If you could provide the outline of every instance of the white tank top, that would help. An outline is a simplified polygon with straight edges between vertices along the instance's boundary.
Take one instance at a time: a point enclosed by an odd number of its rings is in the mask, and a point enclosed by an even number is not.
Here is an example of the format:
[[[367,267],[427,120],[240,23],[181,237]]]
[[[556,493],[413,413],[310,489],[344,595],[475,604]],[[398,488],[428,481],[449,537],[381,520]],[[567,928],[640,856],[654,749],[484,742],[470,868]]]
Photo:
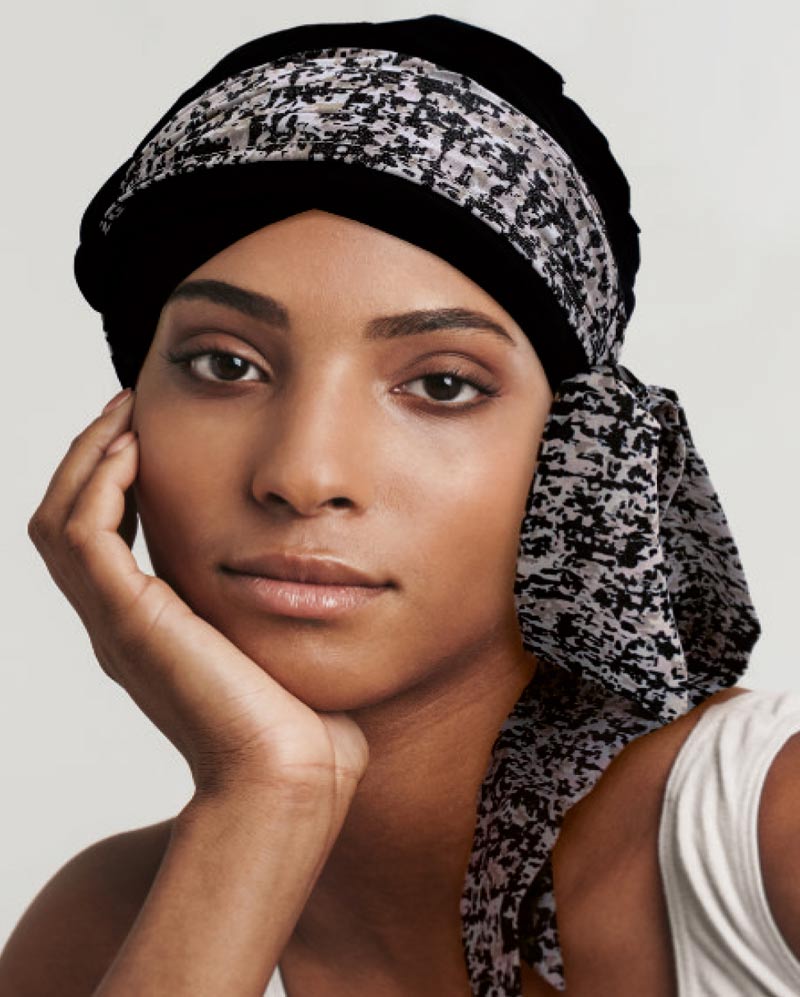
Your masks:
[[[800,959],[794,956],[779,930],[768,905],[761,874],[757,832],[758,806],[769,766],[786,740],[800,729],[800,693],[752,690],[708,707],[687,736],[672,764],[665,789],[658,839],[659,862],[669,916],[678,986],[678,997],[794,997],[800,996]],[[280,972],[277,966],[263,997],[287,997]]]
[[[280,973],[280,969],[276,966],[275,970],[270,978],[265,992],[263,997],[286,997],[286,993]]]
[[[761,793],[771,762],[789,737],[800,730],[800,693],[753,690],[709,707],[691,731],[674,761],[667,780],[659,833],[659,860],[671,927],[679,997],[798,997],[800,993],[800,961],[785,942],[769,908],[761,873],[757,823]]]

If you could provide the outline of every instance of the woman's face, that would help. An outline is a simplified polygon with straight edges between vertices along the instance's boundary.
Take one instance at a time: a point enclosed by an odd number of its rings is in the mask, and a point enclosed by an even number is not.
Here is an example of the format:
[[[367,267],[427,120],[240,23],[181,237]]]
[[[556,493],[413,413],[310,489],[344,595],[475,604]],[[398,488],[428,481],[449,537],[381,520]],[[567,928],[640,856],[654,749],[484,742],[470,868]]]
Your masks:
[[[186,602],[296,696],[317,710],[354,709],[384,701],[421,685],[445,682],[463,668],[522,653],[513,595],[519,534],[539,442],[553,396],[535,352],[514,320],[482,289],[441,258],[381,231],[316,209],[265,227],[225,249],[189,275],[165,306],[137,384],[133,426],[139,433],[140,461],[134,493],[153,568]],[[248,559],[280,552],[333,558],[360,569],[385,586],[366,602],[335,616],[293,615],[264,605],[243,578],[226,570]]]

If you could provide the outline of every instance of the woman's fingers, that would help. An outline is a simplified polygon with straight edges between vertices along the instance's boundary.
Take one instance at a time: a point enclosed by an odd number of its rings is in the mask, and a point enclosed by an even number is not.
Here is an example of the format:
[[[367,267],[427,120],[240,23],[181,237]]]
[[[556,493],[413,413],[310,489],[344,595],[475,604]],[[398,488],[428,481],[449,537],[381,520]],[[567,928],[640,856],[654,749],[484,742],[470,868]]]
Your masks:
[[[64,524],[63,535],[66,547],[86,586],[100,596],[115,616],[124,617],[126,612],[139,598],[149,579],[140,569],[127,542],[118,531],[126,511],[125,494],[135,479],[138,466],[138,441],[133,433],[127,432],[117,438],[107,452],[102,455],[85,482]]]
[[[341,755],[343,778],[360,767],[365,739],[353,722],[328,725],[213,626],[193,611],[164,580],[141,571],[131,549],[136,530],[137,513],[132,488],[139,470],[139,441],[131,427],[132,396],[105,412],[74,439],[29,524],[29,533],[54,579],[81,616],[102,670],[122,687],[186,758],[199,789],[209,790],[232,779],[249,783],[254,779],[330,777]]]
[[[76,497],[90,477],[111,442],[129,427],[133,407],[132,394],[124,399],[122,403],[97,417],[73,440],[53,475],[45,493],[29,524],[29,533],[34,540],[37,533],[45,537],[55,537],[59,536],[75,502]]]
[[[284,763],[277,743],[296,766],[331,751],[315,717],[315,737],[307,733],[310,712],[223,635],[195,613],[162,580],[142,572],[118,529],[124,512],[124,494],[137,475],[139,443],[133,434],[122,434],[102,458],[81,491],[66,522],[63,536],[72,575],[82,589],[82,602],[92,606],[88,625],[98,659],[107,674],[124,686],[139,706],[181,751],[196,774],[205,766],[232,766],[247,757],[264,758],[264,744],[269,744],[273,764]],[[275,730],[289,727],[291,731],[278,740]],[[295,733],[298,717],[305,726]]]

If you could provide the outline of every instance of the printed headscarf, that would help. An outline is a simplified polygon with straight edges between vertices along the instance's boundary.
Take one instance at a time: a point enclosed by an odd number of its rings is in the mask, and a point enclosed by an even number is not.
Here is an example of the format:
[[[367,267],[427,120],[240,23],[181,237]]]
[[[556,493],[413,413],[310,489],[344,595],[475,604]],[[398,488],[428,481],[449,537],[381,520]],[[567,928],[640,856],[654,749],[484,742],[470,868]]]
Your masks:
[[[565,812],[592,788],[618,752],[637,737],[670,722],[743,675],[759,629],[736,547],[675,391],[641,383],[618,359],[634,304],[633,284],[638,264],[638,227],[629,214],[629,188],[601,133],[563,92],[561,75],[524,48],[483,29],[438,15],[396,22],[310,25],[265,36],[232,52],[178,99],[94,198],[83,217],[75,274],[84,295],[100,313],[120,383],[134,384],[165,299],[186,275],[225,246],[273,221],[315,206],[360,220],[435,252],[480,284],[513,316],[533,344],[555,392],[521,526],[515,597],[523,643],[538,657],[538,668],[498,734],[478,798],[474,844],[460,902],[465,961],[476,997],[517,997],[522,957],[557,989],[565,989],[550,858]]]

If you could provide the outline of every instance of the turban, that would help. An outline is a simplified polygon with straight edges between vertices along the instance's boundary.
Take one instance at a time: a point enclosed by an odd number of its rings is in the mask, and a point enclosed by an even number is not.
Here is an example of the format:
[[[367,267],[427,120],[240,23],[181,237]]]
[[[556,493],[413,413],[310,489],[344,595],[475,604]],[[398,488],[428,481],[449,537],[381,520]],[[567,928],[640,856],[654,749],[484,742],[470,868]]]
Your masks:
[[[639,262],[638,227],[629,212],[629,187],[602,134],[563,90],[562,76],[531,52],[489,31],[438,15],[393,22],[314,24],[273,33],[237,48],[179,97],[94,197],[82,219],[74,270],[82,293],[101,315],[112,361],[122,385],[134,384],[167,296],[181,280],[222,248],[272,222],[312,207],[370,224],[437,254],[485,289],[513,317],[535,348],[554,393],[521,526],[514,596],[523,641],[540,665],[499,732],[478,798],[475,837],[461,899],[462,939],[473,992],[480,997],[519,995],[521,957],[558,990],[566,987],[558,935],[550,856],[565,812],[592,788],[615,755],[635,738],[675,719],[742,676],[759,630],[736,546],[675,391],[640,382],[618,359],[635,300],[633,286]]]

